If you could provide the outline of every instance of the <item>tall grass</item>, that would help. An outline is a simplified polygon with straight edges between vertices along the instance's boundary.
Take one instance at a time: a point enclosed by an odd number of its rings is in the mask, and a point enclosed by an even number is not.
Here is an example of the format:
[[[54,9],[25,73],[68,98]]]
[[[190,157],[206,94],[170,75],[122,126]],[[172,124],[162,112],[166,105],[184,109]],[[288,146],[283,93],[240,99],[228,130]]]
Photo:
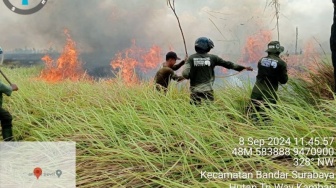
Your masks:
[[[302,84],[315,98],[332,99],[334,98],[334,93],[333,91],[335,87],[333,71],[333,67],[331,63],[325,61],[323,62],[318,64],[317,68],[315,73],[309,72],[309,75],[308,80],[305,80],[299,79],[300,82],[305,82],[305,84]]]
[[[216,100],[213,105],[196,107],[189,104],[189,94],[187,88],[178,90],[173,84],[166,96],[156,92],[150,83],[127,87],[119,80],[108,82],[64,82],[51,84],[35,78],[40,70],[36,68],[21,68],[17,69],[4,69],[11,79],[18,84],[20,90],[4,100],[4,107],[13,113],[14,119],[14,128],[15,138],[24,141],[75,141],[77,145],[77,186],[85,188],[97,187],[101,188],[114,187],[227,187],[231,184],[252,184],[281,182],[286,183],[314,183],[329,184],[335,180],[296,179],[274,180],[258,179],[236,180],[218,180],[201,178],[201,171],[218,172],[234,172],[241,171],[252,172],[256,170],[267,171],[278,170],[288,172],[299,169],[292,165],[291,159],[275,159],[271,156],[267,157],[254,156],[234,156],[231,151],[238,146],[239,137],[252,137],[256,138],[279,137],[301,138],[335,136],[336,132],[335,120],[336,104],[334,100],[329,101],[320,100],[318,105],[312,105],[304,97],[303,89],[293,90],[294,85],[281,89],[279,103],[266,112],[272,119],[271,124],[265,125],[261,123],[257,126],[245,113],[246,108],[249,104],[249,97],[252,85],[246,84],[242,87],[230,87],[216,90]],[[334,171],[334,168],[319,169],[316,165],[301,168],[300,169],[310,171]]]

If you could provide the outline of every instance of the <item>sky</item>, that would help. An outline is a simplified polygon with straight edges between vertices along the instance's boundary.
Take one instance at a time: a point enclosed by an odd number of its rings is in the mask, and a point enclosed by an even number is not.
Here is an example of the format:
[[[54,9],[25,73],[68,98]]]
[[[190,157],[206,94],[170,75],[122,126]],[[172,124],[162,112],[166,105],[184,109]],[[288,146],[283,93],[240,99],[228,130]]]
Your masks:
[[[148,48],[155,44],[161,47],[165,52],[172,48],[180,54],[184,53],[183,41],[174,15],[167,5],[165,0],[49,0],[45,7],[37,13],[30,15],[20,15],[12,12],[0,1],[0,8],[1,14],[0,21],[1,25],[0,30],[1,35],[0,45],[5,51],[23,47],[42,49],[52,47],[56,49],[61,49],[65,43],[64,29],[68,29],[71,35],[78,45],[79,51],[109,54],[113,54],[130,46],[133,40],[141,47]],[[196,39],[202,36],[211,38],[215,44],[214,53],[224,54],[239,54],[245,43],[246,38],[263,30],[272,31],[272,40],[277,40],[276,21],[274,17],[275,11],[273,7],[268,5],[271,0],[176,0],[175,5],[186,39],[189,54],[194,52],[193,46]],[[313,40],[322,45],[325,51],[329,52],[329,38],[333,15],[333,5],[330,0],[280,0],[280,16],[279,23],[281,44],[290,52],[294,51],[296,26],[299,30],[299,48],[303,47],[307,41]],[[30,6],[36,5],[40,0],[30,0]],[[21,6],[18,0],[11,0],[16,6]]]

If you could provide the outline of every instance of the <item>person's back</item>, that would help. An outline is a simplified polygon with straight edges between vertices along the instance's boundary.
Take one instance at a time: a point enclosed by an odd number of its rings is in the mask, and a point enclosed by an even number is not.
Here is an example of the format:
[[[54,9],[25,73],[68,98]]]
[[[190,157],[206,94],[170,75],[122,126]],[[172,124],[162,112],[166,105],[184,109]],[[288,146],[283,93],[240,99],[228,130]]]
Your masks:
[[[184,76],[188,77],[190,80],[191,91],[194,92],[199,92],[210,91],[214,89],[212,88],[215,78],[215,74],[214,70],[215,66],[221,66],[229,69],[233,69],[239,71],[243,70],[246,68],[245,67],[238,65],[235,64],[229,61],[226,61],[215,55],[206,53],[200,54],[202,53],[195,53],[189,57],[187,64],[190,65],[190,72],[188,76],[184,71]]]
[[[287,65],[279,56],[283,49],[281,49],[280,43],[276,41],[269,42],[268,48],[266,52],[268,52],[268,56],[262,58],[258,63],[258,74],[256,78],[256,82],[254,86],[252,91],[251,98],[255,100],[261,100],[263,101],[268,100],[269,102],[276,103],[277,98],[276,91],[278,90],[279,84],[283,84],[287,83],[288,79],[287,70]]]
[[[211,101],[214,100],[213,91],[213,84],[215,79],[215,75],[214,70],[215,66],[221,66],[229,69],[233,69],[237,71],[241,71],[245,69],[250,70],[254,70],[250,67],[246,67],[232,63],[233,62],[223,60],[223,59],[215,55],[207,53],[214,47],[213,42],[209,39],[205,37],[201,37],[196,40],[195,45],[195,49],[196,53],[190,56],[187,61],[185,69],[182,74],[185,79],[190,79],[191,103],[195,104],[199,104],[202,100],[206,99]]]

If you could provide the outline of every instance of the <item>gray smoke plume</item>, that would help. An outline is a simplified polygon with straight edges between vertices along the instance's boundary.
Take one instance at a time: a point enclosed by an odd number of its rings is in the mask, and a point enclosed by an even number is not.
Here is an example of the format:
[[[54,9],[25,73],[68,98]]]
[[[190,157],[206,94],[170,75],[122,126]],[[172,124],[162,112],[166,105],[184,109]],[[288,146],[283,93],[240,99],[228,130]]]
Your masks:
[[[115,53],[131,46],[131,42],[134,38],[138,46],[148,48],[155,44],[160,46],[165,54],[171,46],[180,56],[184,55],[183,43],[176,19],[164,0],[49,0],[46,6],[40,11],[34,14],[25,16],[13,13],[6,6],[0,6],[1,15],[0,19],[2,24],[0,30],[1,35],[0,44],[5,50],[28,47],[28,48],[45,49],[51,47],[61,50],[65,43],[65,37],[63,31],[66,27],[76,42],[81,53],[86,55],[85,62],[91,66],[108,65]],[[175,2],[177,12],[180,18],[187,43],[189,54],[194,53],[193,45],[195,40],[201,36],[210,37],[215,43],[215,48],[212,52],[233,61],[238,60],[247,37],[263,30],[272,30],[274,40],[277,39],[275,28],[274,11],[271,7],[266,6],[267,0],[177,0]],[[280,31],[281,35],[280,40],[287,50],[294,52],[295,36],[295,28],[299,27],[299,45],[303,47],[305,41],[312,37],[316,38],[328,52],[328,42],[332,20],[332,3],[323,1],[291,0],[281,0]],[[30,0],[31,5],[40,0]]]

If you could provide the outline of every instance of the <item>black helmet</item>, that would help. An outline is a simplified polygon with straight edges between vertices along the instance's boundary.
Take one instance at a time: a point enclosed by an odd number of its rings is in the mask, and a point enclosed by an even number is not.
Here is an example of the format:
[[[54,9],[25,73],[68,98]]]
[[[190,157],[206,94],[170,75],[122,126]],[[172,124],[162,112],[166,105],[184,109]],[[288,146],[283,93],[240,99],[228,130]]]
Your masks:
[[[206,37],[202,37],[198,38],[195,42],[195,48],[196,52],[202,53],[206,53],[210,51],[213,47],[214,49],[214,44],[212,40]]]

